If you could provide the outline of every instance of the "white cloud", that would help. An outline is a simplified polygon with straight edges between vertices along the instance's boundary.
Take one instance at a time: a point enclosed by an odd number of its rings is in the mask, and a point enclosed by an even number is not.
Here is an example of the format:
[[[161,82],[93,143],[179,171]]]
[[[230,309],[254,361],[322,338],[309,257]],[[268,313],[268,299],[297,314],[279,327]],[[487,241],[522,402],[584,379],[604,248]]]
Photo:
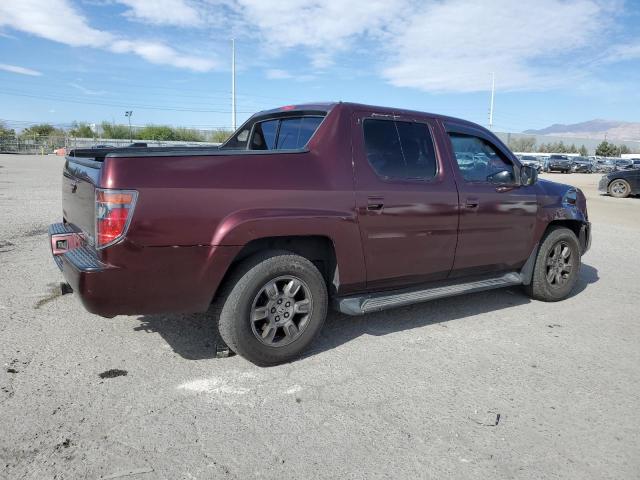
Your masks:
[[[41,76],[42,74],[41,72],[31,69],[19,66],[7,64],[0,64],[0,70],[6,71],[12,73],[31,76]]]
[[[77,83],[72,82],[68,85],[80,91],[86,95],[90,95],[97,96],[106,94],[107,92],[103,90],[95,90],[84,87],[84,86]]]
[[[288,72],[284,70],[280,69],[268,69],[266,72],[266,76],[268,79],[277,80],[291,79],[292,75]]]
[[[490,72],[495,72],[497,87],[503,90],[544,89],[567,85],[589,77],[599,64],[640,58],[639,44],[618,45],[613,34],[620,31],[614,23],[624,13],[625,5],[619,0],[351,0],[214,0],[112,0],[126,6],[126,18],[156,26],[177,26],[196,30],[197,34],[214,37],[221,45],[233,36],[252,46],[252,55],[243,61],[266,69],[266,78],[285,80],[309,80],[320,71],[347,67],[368,75],[375,73],[393,85],[433,92],[470,92],[489,89]],[[136,55],[151,63],[205,72],[218,66],[207,57],[183,54],[167,43],[129,38],[91,27],[84,16],[66,0],[0,0],[0,27],[12,28],[73,46],[85,46]],[[293,54],[307,56],[309,68],[306,75],[297,75],[277,67],[277,58],[288,58]],[[349,56],[356,61],[342,63]]]
[[[392,41],[388,54],[390,65],[383,69],[383,75],[394,85],[432,91],[448,91],[467,92],[487,89],[491,72],[496,72],[496,84],[503,89],[534,89],[558,86],[569,78],[566,57],[592,45],[607,28],[606,7],[593,0],[539,0],[535,2],[515,2],[508,0],[500,0],[489,2],[476,2],[472,0],[454,0],[444,3],[435,3],[417,12]]]
[[[175,67],[188,69],[200,72],[205,72],[214,68],[216,64],[213,60],[205,58],[181,54],[172,48],[157,42],[122,40],[117,40],[110,45],[109,49],[117,53],[134,53],[148,61],[155,64],[167,64]]]
[[[498,87],[504,89],[543,89],[565,85],[586,72],[567,73],[567,57],[576,68],[588,64],[600,41],[612,42],[607,36],[616,14],[623,10],[621,2],[598,0],[490,0],[479,2],[475,0],[350,0],[347,5],[343,0],[278,0],[208,0],[208,5],[233,21],[233,30],[249,36],[274,57],[283,56],[295,49],[306,54],[313,69],[321,71],[332,66],[338,53],[360,56],[358,49],[374,59],[370,67],[393,85],[437,92],[449,91],[468,92],[488,89],[490,73],[495,72]]]
[[[244,21],[255,26],[270,44],[286,48],[298,46],[312,47],[328,53],[335,48],[348,48],[348,39],[355,36],[370,33],[376,34],[380,31],[392,27],[399,15],[409,4],[409,0],[354,0],[347,3],[342,0],[326,0],[322,2],[315,0],[280,0],[276,1],[256,0],[237,0],[226,3],[241,16]]]
[[[152,63],[177,67],[201,72],[213,69],[217,64],[211,59],[182,54],[174,49],[160,42],[126,39],[106,31],[95,29],[88,25],[87,20],[66,0],[3,0],[0,4],[0,26],[22,31],[43,38],[75,47],[89,47],[105,49],[118,53],[131,53],[139,56]]]
[[[602,63],[609,63],[621,61],[640,59],[640,41],[635,43],[628,43],[616,45],[607,51],[605,53],[602,58]]]
[[[184,0],[116,0],[120,3],[126,5],[130,9],[124,14],[129,18],[159,25],[190,26],[198,26],[202,24],[202,19],[198,10]]]
[[[316,79],[317,77],[315,75],[307,74],[293,74],[285,70],[279,69],[266,69],[265,74],[266,78],[272,80],[291,80],[299,82],[308,82]]]

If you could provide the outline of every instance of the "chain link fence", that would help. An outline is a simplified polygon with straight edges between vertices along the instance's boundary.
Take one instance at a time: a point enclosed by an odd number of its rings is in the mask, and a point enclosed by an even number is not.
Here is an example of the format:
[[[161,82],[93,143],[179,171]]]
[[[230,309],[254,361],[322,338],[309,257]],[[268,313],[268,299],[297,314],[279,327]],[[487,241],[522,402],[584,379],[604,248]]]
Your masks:
[[[7,136],[0,138],[0,153],[33,154],[43,155],[56,153],[57,150],[64,149],[63,153],[78,148],[90,148],[98,146],[121,147],[125,147],[131,145],[131,141],[126,139],[81,138],[65,135],[54,135],[42,136],[35,135],[31,136]],[[158,146],[215,146],[220,144],[213,142],[162,141],[154,140],[136,140],[133,142],[140,143],[146,143],[149,147]]]

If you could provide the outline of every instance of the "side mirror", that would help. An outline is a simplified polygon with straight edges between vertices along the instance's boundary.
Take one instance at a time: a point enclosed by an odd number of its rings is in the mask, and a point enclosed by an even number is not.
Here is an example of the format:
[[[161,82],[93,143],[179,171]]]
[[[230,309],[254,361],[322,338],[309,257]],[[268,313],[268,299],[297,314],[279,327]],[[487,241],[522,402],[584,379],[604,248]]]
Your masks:
[[[520,174],[521,185],[525,186],[532,185],[536,183],[538,178],[538,173],[536,169],[530,166],[525,165],[521,167]]]
[[[513,173],[509,170],[502,170],[487,176],[487,181],[496,184],[504,185],[507,184],[513,184],[514,182]]]

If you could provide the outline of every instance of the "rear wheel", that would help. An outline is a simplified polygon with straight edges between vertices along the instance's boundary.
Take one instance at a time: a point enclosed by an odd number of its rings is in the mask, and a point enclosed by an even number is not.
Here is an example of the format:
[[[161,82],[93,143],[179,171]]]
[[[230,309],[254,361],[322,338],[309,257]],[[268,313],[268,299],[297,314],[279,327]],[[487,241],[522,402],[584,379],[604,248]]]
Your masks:
[[[631,187],[627,181],[622,179],[616,179],[609,184],[608,190],[610,195],[617,198],[625,198],[629,196],[631,191]]]
[[[579,242],[573,231],[564,227],[554,227],[546,233],[537,255],[531,284],[526,287],[527,293],[533,298],[544,301],[550,302],[562,300],[568,297],[577,282],[581,263]]]
[[[288,362],[299,356],[311,343],[323,325],[327,312],[328,295],[324,279],[314,264],[305,258],[288,252],[268,252],[251,258],[241,264],[226,282],[226,287],[216,302],[219,307],[219,333],[229,348],[257,365],[265,366]]]

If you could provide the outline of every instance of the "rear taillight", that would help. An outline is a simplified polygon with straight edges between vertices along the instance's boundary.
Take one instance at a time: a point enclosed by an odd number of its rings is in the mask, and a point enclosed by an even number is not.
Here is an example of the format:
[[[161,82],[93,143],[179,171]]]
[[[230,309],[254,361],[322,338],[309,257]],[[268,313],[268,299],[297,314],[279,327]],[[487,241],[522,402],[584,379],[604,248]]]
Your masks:
[[[130,190],[95,189],[95,205],[96,227],[95,244],[96,248],[104,248],[115,243],[120,240],[125,236],[132,217],[137,198],[137,192]]]

